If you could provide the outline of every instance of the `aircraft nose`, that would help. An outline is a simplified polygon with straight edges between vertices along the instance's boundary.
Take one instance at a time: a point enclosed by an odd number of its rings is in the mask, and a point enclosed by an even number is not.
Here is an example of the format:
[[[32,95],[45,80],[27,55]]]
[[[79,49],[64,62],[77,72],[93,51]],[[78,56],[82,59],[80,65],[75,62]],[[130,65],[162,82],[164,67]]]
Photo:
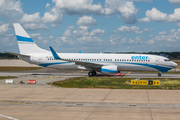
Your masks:
[[[179,65],[178,64],[173,62],[172,65],[173,68],[175,68]]]

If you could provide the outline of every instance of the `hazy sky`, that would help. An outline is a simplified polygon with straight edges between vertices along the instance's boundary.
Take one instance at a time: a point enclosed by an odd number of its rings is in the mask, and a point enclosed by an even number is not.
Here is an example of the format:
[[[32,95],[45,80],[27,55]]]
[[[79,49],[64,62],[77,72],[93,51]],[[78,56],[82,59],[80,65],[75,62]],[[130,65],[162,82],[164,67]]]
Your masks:
[[[13,23],[20,23],[35,42],[39,46],[45,49],[49,50],[49,46],[51,46],[58,52],[71,52],[75,53],[80,51],[84,53],[96,52],[131,52],[166,51],[180,51],[180,0],[0,0],[0,52],[6,51],[19,53],[16,38],[14,32]]]

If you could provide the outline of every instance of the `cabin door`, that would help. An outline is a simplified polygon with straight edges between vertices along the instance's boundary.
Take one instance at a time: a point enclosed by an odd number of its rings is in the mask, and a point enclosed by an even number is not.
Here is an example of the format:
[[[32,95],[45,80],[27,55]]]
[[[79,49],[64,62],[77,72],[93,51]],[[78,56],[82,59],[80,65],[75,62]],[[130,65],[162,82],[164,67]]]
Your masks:
[[[157,56],[155,60],[156,65],[159,65],[159,61],[160,63],[159,59],[160,60]]]

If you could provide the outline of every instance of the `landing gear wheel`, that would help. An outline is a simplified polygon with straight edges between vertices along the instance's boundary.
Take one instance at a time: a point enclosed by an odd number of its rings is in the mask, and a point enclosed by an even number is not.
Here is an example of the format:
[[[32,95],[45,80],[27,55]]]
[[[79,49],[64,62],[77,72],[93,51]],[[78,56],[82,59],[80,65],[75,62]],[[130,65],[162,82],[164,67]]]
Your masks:
[[[97,72],[96,74],[96,71],[91,72],[93,73],[93,76],[96,76]]]
[[[96,74],[96,71],[90,71],[88,74],[89,77],[96,76],[97,72]]]
[[[88,75],[90,77],[94,76],[93,75],[93,72],[89,72]]]
[[[161,77],[161,73],[158,73],[158,76]]]

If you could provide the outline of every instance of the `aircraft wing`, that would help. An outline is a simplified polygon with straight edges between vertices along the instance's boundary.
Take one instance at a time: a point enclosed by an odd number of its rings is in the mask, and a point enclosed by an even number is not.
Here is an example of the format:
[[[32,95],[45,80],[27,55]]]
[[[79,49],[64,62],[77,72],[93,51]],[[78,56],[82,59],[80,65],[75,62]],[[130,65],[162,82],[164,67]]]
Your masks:
[[[80,61],[74,61],[76,65],[85,66],[83,67],[90,68],[100,68],[104,65],[93,63]],[[73,61],[72,60],[72,62],[73,62]]]
[[[90,62],[79,61],[71,60],[67,60],[60,57],[59,56],[51,46],[49,47],[52,53],[54,58],[60,60],[71,62],[75,62],[76,65],[84,66],[86,68],[97,68],[95,69],[100,68],[104,65]]]
[[[26,57],[30,57],[31,56],[27,55],[20,54],[9,52],[3,51],[6,53],[14,55]]]

